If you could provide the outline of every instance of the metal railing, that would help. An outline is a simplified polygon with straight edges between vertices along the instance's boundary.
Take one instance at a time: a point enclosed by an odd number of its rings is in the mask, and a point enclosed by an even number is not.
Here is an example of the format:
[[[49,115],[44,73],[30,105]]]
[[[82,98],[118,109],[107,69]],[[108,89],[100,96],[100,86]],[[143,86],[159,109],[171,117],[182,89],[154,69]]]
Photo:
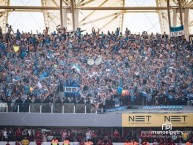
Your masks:
[[[164,105],[158,106],[147,106],[139,105],[119,106],[113,105],[108,107],[102,106],[105,108],[98,108],[93,105],[89,104],[81,104],[67,103],[61,104],[63,103],[33,103],[29,104],[23,103],[19,104],[13,103],[0,103],[0,112],[14,112],[19,113],[21,112],[32,113],[77,113],[102,113],[115,112],[119,111],[119,112],[127,110],[127,111],[136,112],[151,112],[162,111],[168,112],[172,111],[181,112],[185,111],[186,112],[193,112],[193,106],[191,105],[172,105],[162,106]]]
[[[98,113],[99,111],[99,110],[90,104],[81,104],[67,103],[61,104],[63,103],[35,103],[27,104],[21,103],[23,104],[11,103],[0,103],[0,112],[16,112],[18,113],[22,112],[33,113],[86,113]]]

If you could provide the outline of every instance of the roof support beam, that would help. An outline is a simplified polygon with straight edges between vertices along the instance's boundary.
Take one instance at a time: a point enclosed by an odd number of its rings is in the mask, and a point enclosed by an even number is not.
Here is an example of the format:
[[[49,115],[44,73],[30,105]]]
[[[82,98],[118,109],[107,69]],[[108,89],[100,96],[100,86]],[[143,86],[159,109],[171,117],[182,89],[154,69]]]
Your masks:
[[[178,0],[180,12],[180,22],[182,26],[183,24],[183,20],[182,13],[182,9],[181,0]]]
[[[40,10],[43,14],[45,27],[48,27],[48,20],[47,16],[46,12],[47,14],[46,10]],[[45,0],[41,0],[42,7],[45,7],[46,3],[46,1]],[[20,9],[18,10],[14,10],[14,13],[16,11],[20,11]],[[32,10],[31,11],[37,11],[34,9]],[[30,10],[27,11],[29,12]],[[24,11],[24,10],[23,9],[23,11]],[[25,11],[26,11],[26,10],[25,9]]]
[[[69,2],[65,0],[62,1],[68,6],[69,4]]]
[[[193,1],[188,2],[185,6],[187,6],[188,7],[193,5]]]
[[[189,9],[185,9],[184,16],[184,28],[185,36],[186,40],[188,40],[190,31],[188,30],[190,29],[189,24]]]
[[[99,21],[110,17],[114,17],[118,15],[118,13],[112,13],[114,14],[107,15],[93,20],[86,23],[82,23],[80,26],[90,23]]]
[[[30,9],[33,10],[31,9],[40,10],[60,10],[60,7],[48,7],[44,6],[46,7],[38,6],[0,6],[0,9],[14,9],[12,10],[19,9],[25,9],[26,10]],[[69,7],[64,7],[67,8]]]
[[[126,10],[125,9],[124,13],[156,13],[156,11],[155,10],[151,10],[147,11],[149,10],[142,11],[130,10],[132,11]],[[26,12],[43,12],[41,11],[43,10],[39,10],[31,9]],[[14,12],[25,12],[27,11],[22,9],[16,9],[18,10],[14,10]],[[13,12],[13,10],[9,9],[9,12]],[[82,19],[84,20],[80,21],[81,23],[86,20]],[[64,10],[64,9],[63,8],[63,10]],[[68,12],[69,12],[69,11],[68,10]]]
[[[79,4],[76,5],[78,6],[83,6],[92,2],[96,0],[87,0],[89,1],[79,3]]]
[[[9,11],[8,9],[4,11],[6,12],[5,13],[3,17],[4,17],[3,20],[3,31],[5,34],[6,30],[6,24],[8,23],[8,19]],[[10,5],[10,0],[5,0],[5,5],[8,6]]]
[[[97,11],[95,10],[94,10],[91,12],[86,16],[84,16],[86,17],[82,19],[79,23],[81,24],[83,22],[95,12]],[[106,0],[100,4],[99,7],[103,6],[108,0]]]
[[[120,13],[116,15],[111,19],[104,25],[99,29],[101,30],[111,23],[111,22],[117,18],[121,13]]]
[[[77,29],[75,27],[75,17],[74,4],[74,0],[71,0],[71,10],[72,16],[73,30]]]
[[[123,10],[132,11],[137,10],[135,11],[139,10],[143,11],[158,10],[167,10],[167,7],[74,7],[74,9],[89,10]],[[15,9],[31,10],[60,10],[60,7],[54,7],[48,6],[50,7],[34,6],[0,6],[0,9],[10,9],[17,10]],[[182,9],[188,8],[189,9],[193,9],[193,6],[189,7],[182,7]],[[175,8],[178,9],[180,9],[176,6],[170,6],[171,9]],[[63,9],[70,9],[69,5],[68,7],[63,7]]]
[[[62,5],[62,0],[60,0],[60,16],[61,26],[63,29],[63,18]]]
[[[164,30],[164,25],[163,21],[162,14],[161,10],[157,10],[155,11],[158,15],[160,26],[161,33],[163,34]],[[159,7],[160,5],[159,0],[156,0],[156,6]]]
[[[79,9],[84,10],[128,10],[126,11],[132,10],[130,11],[137,10],[145,11],[148,10],[167,10],[167,7],[82,7]],[[170,6],[171,10],[173,8],[179,8],[176,6]],[[193,9],[193,5],[192,7],[188,7],[189,9]],[[185,8],[187,7],[183,7],[183,9]]]
[[[122,33],[123,32],[123,28],[124,18],[125,10],[122,10],[121,21],[120,29]],[[122,0],[122,7],[125,7],[125,0]]]
[[[55,0],[52,0],[54,4],[58,7],[60,6],[56,3],[56,1]]]
[[[167,0],[167,7],[168,19],[169,26],[169,30],[170,32],[171,23],[170,10],[170,0]]]

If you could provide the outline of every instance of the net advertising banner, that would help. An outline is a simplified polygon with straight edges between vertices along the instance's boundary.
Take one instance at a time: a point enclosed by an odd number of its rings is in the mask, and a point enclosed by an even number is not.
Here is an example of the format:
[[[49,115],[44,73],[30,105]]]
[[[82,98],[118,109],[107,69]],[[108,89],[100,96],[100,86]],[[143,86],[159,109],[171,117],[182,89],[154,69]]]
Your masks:
[[[184,35],[184,27],[182,26],[178,26],[180,27],[170,27],[170,33],[171,37],[176,37]]]
[[[187,114],[182,113],[184,114],[147,114],[143,113],[145,114],[122,114],[122,127],[159,127],[164,124],[168,123],[172,123],[173,127],[193,127],[193,114],[189,113],[191,114],[185,113]]]

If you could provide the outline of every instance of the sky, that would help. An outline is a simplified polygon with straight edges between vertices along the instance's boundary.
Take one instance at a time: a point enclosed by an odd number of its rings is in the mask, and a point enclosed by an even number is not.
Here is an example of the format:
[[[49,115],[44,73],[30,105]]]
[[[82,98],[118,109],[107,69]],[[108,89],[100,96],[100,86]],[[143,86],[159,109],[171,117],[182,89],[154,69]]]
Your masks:
[[[140,32],[140,33],[145,30],[146,31],[149,33],[153,32],[154,33],[159,32],[157,33],[161,33],[159,22],[158,14],[156,13],[126,13],[124,17],[125,17],[124,28],[129,27],[132,33],[136,33]],[[126,6],[156,6],[156,0],[132,0],[132,3],[131,0],[126,0],[125,3]]]
[[[31,32],[31,28],[34,33],[35,33],[36,30],[40,30],[44,29],[44,26],[43,13],[39,12],[11,12],[9,15],[8,23],[13,26],[14,31],[16,31],[18,29],[25,32]],[[41,6],[41,0],[10,0],[10,5],[13,6]]]
[[[154,33],[159,32],[160,34],[160,28],[158,16],[156,13],[125,13],[124,18],[124,23],[123,28],[124,30],[127,26],[130,29],[132,33],[136,33],[140,32],[140,33],[145,30],[149,33],[152,32]],[[14,12],[10,12],[8,22],[13,28],[15,32],[18,29],[25,32],[30,32],[30,31],[34,32],[37,30],[42,31],[44,28],[44,23],[43,14],[40,12]],[[10,5],[15,6],[41,6],[41,0],[10,0]],[[125,2],[125,6],[155,6],[156,4],[155,0],[126,0]]]

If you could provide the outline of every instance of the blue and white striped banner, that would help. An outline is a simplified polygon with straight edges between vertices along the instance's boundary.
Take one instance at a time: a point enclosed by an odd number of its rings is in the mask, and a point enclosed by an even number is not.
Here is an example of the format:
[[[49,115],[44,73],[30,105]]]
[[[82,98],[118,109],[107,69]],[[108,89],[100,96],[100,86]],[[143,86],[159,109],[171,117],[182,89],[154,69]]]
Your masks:
[[[175,37],[184,35],[184,27],[182,26],[178,26],[180,27],[170,27],[170,33],[171,37]]]

